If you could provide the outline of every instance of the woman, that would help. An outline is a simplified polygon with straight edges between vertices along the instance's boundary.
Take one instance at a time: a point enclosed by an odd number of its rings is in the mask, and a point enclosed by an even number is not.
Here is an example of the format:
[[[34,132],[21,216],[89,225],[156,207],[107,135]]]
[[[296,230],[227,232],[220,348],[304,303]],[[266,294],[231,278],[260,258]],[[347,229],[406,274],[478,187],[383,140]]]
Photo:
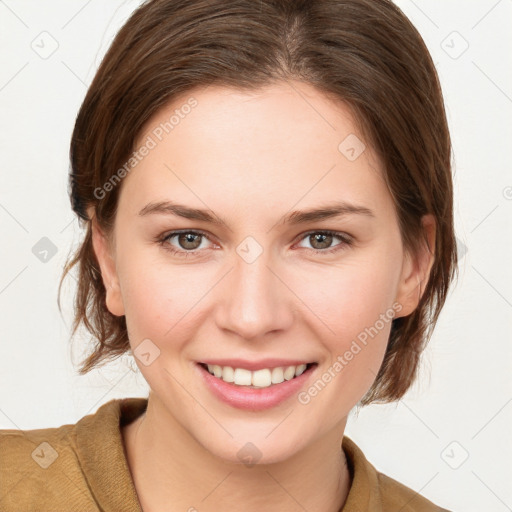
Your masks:
[[[456,249],[453,230],[450,140],[437,73],[422,39],[403,13],[388,0],[268,0],[204,1],[149,0],[138,9],[119,32],[95,76],[78,115],[71,143],[70,195],[73,209],[87,230],[82,244],[64,271],[79,266],[74,331],[83,323],[98,342],[81,367],[81,374],[130,350],[151,391],[147,399],[112,400],[78,422],[55,429],[2,432],[2,510],[211,510],[418,511],[445,510],[400,483],[378,472],[344,433],[347,417],[354,406],[398,401],[414,382],[420,357],[441,309],[455,271]]]

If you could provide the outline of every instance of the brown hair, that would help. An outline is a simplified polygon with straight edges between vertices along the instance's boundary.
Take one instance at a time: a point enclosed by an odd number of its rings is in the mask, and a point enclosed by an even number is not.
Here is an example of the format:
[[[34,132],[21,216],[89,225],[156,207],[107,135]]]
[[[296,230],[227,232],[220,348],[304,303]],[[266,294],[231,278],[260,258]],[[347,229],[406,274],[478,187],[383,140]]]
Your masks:
[[[411,315],[394,319],[384,360],[374,383],[359,404],[394,401],[402,397],[416,378],[420,355],[429,339],[456,271],[457,254],[453,226],[453,199],[451,171],[451,145],[439,80],[430,55],[420,35],[401,10],[388,0],[148,0],[138,8],[118,33],[101,64],[78,113],[70,147],[71,166],[69,188],[72,207],[86,229],[85,238],[65,267],[60,283],[74,266],[78,265],[78,285],[72,335],[82,323],[96,340],[94,350],[82,363],[79,374],[85,374],[104,360],[116,358],[130,349],[125,318],[112,315],[106,307],[106,293],[92,245],[91,222],[86,213],[88,207],[93,206],[99,227],[107,234],[112,232],[120,186],[114,188],[100,200],[95,194],[129,158],[142,127],[162,107],[178,96],[194,88],[215,84],[242,90],[256,90],[277,81],[293,79],[310,84],[328,96],[349,105],[366,138],[382,162],[389,189],[394,201],[405,247],[416,249],[424,237],[420,218],[430,212],[436,219],[435,260],[420,303]]]

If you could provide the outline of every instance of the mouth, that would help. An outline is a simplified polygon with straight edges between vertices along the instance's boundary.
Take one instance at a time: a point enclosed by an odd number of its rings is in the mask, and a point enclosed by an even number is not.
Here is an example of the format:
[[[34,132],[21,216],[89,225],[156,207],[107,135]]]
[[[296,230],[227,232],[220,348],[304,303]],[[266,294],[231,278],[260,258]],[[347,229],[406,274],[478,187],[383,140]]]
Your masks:
[[[270,359],[255,361],[236,359],[221,359],[195,363],[200,379],[212,395],[228,406],[247,411],[264,411],[278,406],[292,399],[315,378],[318,366],[317,362],[308,363],[301,360]]]
[[[226,383],[234,385],[242,388],[257,389],[272,388],[278,386],[284,382],[295,380],[302,375],[309,373],[319,364],[315,362],[292,365],[279,366],[250,370],[245,368],[230,366],[223,366],[215,364],[199,363],[197,364],[214,377]]]

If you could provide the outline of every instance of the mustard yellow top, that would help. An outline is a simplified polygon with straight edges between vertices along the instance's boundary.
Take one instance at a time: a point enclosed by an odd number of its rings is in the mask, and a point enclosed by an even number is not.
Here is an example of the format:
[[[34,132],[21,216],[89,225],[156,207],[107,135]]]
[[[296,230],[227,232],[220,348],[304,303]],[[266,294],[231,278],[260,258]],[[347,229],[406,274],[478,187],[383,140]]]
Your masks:
[[[0,430],[0,512],[25,512],[30,511],[47,512],[87,512],[91,511],[118,512],[142,512],[127,462],[120,427],[131,422],[145,411],[148,400],[144,398],[113,399],[98,408],[97,413],[86,415],[75,424],[68,424],[53,428],[26,430]],[[404,485],[377,471],[373,465],[367,461],[361,449],[349,438],[344,435],[342,447],[346,455],[351,477],[351,487],[345,504],[340,512],[447,512]]]

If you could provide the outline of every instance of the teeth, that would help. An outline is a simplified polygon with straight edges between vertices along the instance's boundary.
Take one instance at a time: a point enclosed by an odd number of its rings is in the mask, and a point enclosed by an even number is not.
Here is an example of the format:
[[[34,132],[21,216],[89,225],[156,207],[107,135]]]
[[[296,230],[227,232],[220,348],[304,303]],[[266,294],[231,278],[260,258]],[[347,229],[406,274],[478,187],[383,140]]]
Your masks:
[[[307,368],[307,364],[302,364],[297,366],[279,367],[271,369],[262,369],[253,372],[249,370],[241,368],[233,368],[228,366],[222,367],[218,365],[207,365],[209,373],[229,383],[233,383],[240,386],[248,386],[256,388],[263,388],[290,380],[302,374]]]
[[[252,373],[252,385],[256,387],[269,387],[271,384],[271,369],[262,369]]]
[[[276,384],[281,383],[284,381],[283,368],[281,367],[277,367],[272,370],[271,379],[272,384]]]
[[[251,385],[251,371],[244,369],[243,369],[238,368],[234,370],[234,383],[238,385],[243,385],[247,386]]]
[[[234,372],[233,368],[229,367],[224,367],[222,370],[222,379],[226,382],[234,382]]]
[[[284,371],[284,379],[287,380],[291,380],[295,375],[295,367],[293,366],[288,366]]]
[[[305,371],[307,366],[306,364],[302,364],[302,365],[297,366],[295,373],[295,376],[299,376],[300,375]]]

